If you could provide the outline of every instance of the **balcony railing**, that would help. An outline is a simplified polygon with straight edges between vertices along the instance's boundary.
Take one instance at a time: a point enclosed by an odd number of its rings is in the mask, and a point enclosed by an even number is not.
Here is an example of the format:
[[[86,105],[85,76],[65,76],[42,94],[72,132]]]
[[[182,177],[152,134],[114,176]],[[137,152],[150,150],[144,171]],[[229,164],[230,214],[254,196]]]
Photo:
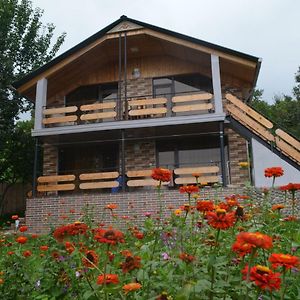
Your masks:
[[[184,94],[173,96],[165,96],[157,98],[142,97],[138,98],[130,98],[126,100],[119,101],[115,100],[110,100],[105,102],[76,106],[70,106],[55,108],[45,108],[43,111],[43,118],[42,122],[45,127],[49,127],[77,125],[106,122],[110,122],[126,120],[133,120],[151,118],[160,118],[181,116],[186,115],[205,114],[214,113],[213,95],[209,93],[197,93],[195,94]]]

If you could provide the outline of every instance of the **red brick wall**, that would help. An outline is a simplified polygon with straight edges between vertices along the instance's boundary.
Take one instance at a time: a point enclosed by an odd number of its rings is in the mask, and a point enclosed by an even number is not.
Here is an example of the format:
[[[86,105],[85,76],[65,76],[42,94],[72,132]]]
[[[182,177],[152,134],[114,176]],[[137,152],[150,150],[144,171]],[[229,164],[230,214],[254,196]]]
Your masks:
[[[47,143],[44,143],[43,148],[43,175],[45,176],[49,175],[53,175],[57,174],[58,164],[58,151],[57,147]]]

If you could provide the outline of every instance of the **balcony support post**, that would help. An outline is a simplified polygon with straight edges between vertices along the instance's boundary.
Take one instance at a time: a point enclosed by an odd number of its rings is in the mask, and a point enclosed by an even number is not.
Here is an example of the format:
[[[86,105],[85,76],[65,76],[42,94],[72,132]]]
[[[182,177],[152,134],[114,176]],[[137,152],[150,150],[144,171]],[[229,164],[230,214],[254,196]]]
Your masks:
[[[212,78],[213,90],[214,96],[214,100],[215,112],[218,113],[223,113],[222,94],[221,88],[220,69],[219,60],[219,56],[215,55],[216,54],[211,54],[211,62]]]
[[[33,173],[32,196],[34,197],[36,196],[37,182],[37,177],[38,159],[39,146],[38,143],[38,137],[36,137],[35,140],[35,149],[34,158]]]
[[[44,127],[42,122],[43,118],[43,110],[45,106],[46,108],[47,98],[47,80],[46,78],[42,78],[37,82],[36,91],[35,111],[35,117],[34,130],[38,130],[43,128]]]
[[[224,137],[224,124],[223,122],[219,122],[219,127],[220,147],[221,165],[221,170],[222,180],[223,186],[227,186],[226,168],[225,148]]]
[[[125,192],[126,190],[126,177],[125,154],[125,129],[121,130],[121,162],[121,166],[122,186],[122,191]]]

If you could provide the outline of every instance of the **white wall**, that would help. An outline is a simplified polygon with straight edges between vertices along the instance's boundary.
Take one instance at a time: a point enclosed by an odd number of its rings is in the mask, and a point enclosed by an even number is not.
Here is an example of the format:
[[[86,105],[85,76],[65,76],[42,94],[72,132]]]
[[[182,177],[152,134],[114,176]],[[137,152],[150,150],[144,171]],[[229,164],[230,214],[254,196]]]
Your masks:
[[[275,186],[284,185],[290,183],[300,183],[300,173],[297,169],[290,165],[268,149],[268,148],[264,146],[254,139],[252,139],[252,144],[253,166],[253,174],[254,182],[256,187],[270,187],[272,184],[272,178],[264,178],[264,169],[271,167],[275,167],[279,166],[283,168],[285,174],[281,177],[275,179]]]

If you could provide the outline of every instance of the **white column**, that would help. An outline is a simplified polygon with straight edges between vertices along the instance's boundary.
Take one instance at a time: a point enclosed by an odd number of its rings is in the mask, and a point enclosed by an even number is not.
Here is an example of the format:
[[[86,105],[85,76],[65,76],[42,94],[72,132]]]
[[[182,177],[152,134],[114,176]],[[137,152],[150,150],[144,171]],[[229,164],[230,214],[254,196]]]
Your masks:
[[[37,82],[36,91],[35,111],[35,117],[34,130],[38,130],[43,128],[42,120],[43,118],[43,109],[46,105],[47,101],[47,80],[46,78],[42,78]]]
[[[223,113],[222,97],[221,86],[220,71],[219,60],[219,56],[212,54],[211,55],[211,63],[212,75],[212,79],[214,98],[215,112],[218,113]]]

